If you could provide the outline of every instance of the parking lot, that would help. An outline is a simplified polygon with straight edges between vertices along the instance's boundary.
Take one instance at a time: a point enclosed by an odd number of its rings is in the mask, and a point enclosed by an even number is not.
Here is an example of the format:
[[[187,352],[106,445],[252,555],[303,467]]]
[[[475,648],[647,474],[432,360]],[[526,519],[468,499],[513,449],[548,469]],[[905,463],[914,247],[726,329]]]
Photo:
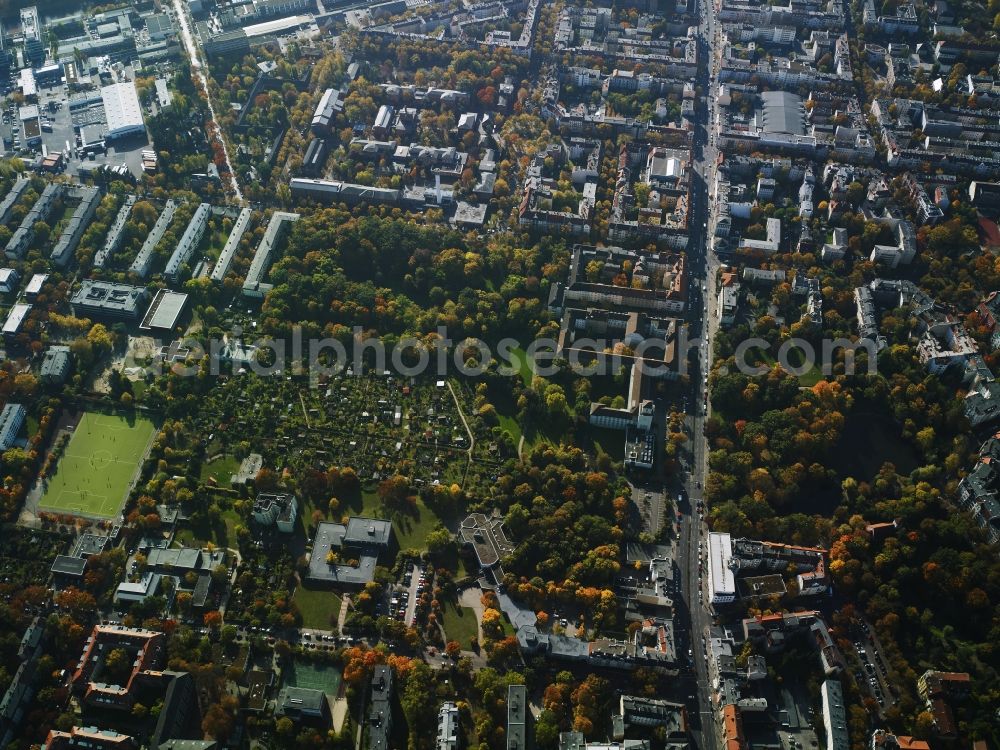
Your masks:
[[[870,627],[864,620],[856,620],[851,630],[855,651],[862,666],[853,672],[860,689],[868,691],[878,704],[880,713],[894,705],[895,701],[889,680],[887,666],[876,642]]]
[[[100,137],[106,127],[105,114],[98,89],[84,94],[71,92],[67,84],[39,86],[37,93],[38,105],[41,122],[41,144],[28,148],[20,129],[17,107],[12,96],[7,96],[4,101],[0,126],[0,135],[3,139],[5,150],[29,159],[39,154],[61,152],[66,157],[67,169],[74,172],[82,165],[90,167],[105,165],[112,166],[125,165],[136,178],[142,174],[142,151],[150,146],[148,137],[135,137],[107,144],[105,151],[83,153],[77,128],[86,127]],[[70,108],[70,99],[88,97],[92,100],[84,106]],[[129,68],[124,68],[124,75],[133,81],[135,73]],[[99,87],[100,81],[95,78],[94,85]]]

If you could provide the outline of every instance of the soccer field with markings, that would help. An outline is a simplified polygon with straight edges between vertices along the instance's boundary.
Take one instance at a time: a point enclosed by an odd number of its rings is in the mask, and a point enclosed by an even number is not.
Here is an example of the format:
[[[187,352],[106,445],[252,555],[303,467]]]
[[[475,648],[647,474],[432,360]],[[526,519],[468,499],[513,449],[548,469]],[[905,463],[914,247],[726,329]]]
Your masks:
[[[126,417],[86,412],[74,430],[63,454],[59,459],[55,473],[48,477],[39,506],[41,510],[109,518],[119,514],[132,482],[150,444],[155,428],[151,421],[137,416]]]

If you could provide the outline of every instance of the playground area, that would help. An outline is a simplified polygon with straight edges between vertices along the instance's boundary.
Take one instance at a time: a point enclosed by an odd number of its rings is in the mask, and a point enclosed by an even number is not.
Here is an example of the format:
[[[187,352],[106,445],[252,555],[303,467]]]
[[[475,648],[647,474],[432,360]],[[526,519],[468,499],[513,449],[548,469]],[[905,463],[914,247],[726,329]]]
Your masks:
[[[39,510],[101,518],[112,518],[120,512],[147,452],[155,431],[154,423],[137,415],[120,416],[89,412],[83,412],[73,431],[62,455],[58,458],[55,471],[43,480],[42,493],[38,506]]]

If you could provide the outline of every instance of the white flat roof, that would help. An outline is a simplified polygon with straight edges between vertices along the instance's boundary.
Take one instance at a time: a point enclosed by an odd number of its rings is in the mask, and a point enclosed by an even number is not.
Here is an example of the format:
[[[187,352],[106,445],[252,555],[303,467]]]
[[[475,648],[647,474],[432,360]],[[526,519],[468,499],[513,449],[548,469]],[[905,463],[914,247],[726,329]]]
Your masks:
[[[31,68],[25,68],[20,71],[18,85],[22,90],[23,96],[35,96],[37,93],[37,89],[34,74]]]
[[[112,136],[122,133],[137,131],[144,128],[144,122],[134,82],[129,81],[107,85],[101,88],[101,92],[107,123],[107,135]]]
[[[48,276],[47,274],[34,274],[25,289],[25,293],[30,294],[37,294],[41,292],[42,287]]]
[[[295,15],[284,18],[281,18],[256,24],[245,26],[243,29],[247,37],[252,37],[270,34],[278,34],[296,29],[311,22],[311,17],[303,15]]]
[[[711,587],[713,595],[735,595],[736,591],[735,576],[728,564],[732,554],[732,543],[730,533],[710,532],[709,537],[709,545],[708,549],[709,559],[708,563]]]
[[[5,334],[17,334],[24,320],[33,307],[30,304],[18,303],[11,307],[7,318],[3,326],[2,332]]]
[[[158,329],[171,330],[176,325],[188,299],[188,294],[176,292],[166,289],[161,289],[154,298],[140,326],[141,329]]]

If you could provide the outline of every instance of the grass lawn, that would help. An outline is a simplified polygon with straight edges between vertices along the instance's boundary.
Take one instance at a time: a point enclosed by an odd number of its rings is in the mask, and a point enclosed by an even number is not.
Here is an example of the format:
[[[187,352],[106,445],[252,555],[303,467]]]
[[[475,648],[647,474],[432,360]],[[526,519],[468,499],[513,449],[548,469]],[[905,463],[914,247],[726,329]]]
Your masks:
[[[449,601],[443,608],[443,626],[448,639],[457,641],[461,644],[463,649],[468,649],[471,637],[478,637],[478,625],[475,612],[472,608],[461,606]]]
[[[232,476],[239,471],[240,461],[234,457],[227,455],[223,455],[203,464],[201,468],[200,480],[203,484],[211,478],[219,485],[228,487]]]
[[[497,413],[500,427],[511,435],[515,446],[515,448],[520,440],[522,434],[522,430],[515,417]]]
[[[441,519],[418,498],[416,505],[416,515],[404,514],[393,514],[391,518],[400,550],[413,549],[422,550],[426,548],[425,541],[426,536]]]
[[[516,357],[519,367],[520,375],[526,388],[530,386],[534,376],[532,369],[531,363],[527,354],[521,347],[515,347],[510,350],[512,357],[512,361],[504,364],[514,366],[513,358]]]
[[[306,588],[300,585],[294,593],[293,600],[302,615],[302,627],[327,630],[335,629],[341,606],[341,599],[335,594],[330,591]]]
[[[516,634],[512,624],[504,613],[501,613],[501,617],[500,620],[504,636],[512,636]]]
[[[387,518],[392,521],[395,535],[401,550],[412,549],[421,550],[425,549],[424,541],[427,534],[441,519],[418,498],[414,513],[388,513],[383,509],[374,484],[362,486],[361,496],[346,500],[342,499],[342,503],[335,517],[338,522],[341,515],[351,515],[376,518]],[[302,514],[302,518],[308,518],[312,511],[312,507],[306,507]]]
[[[175,536],[175,542],[183,546],[203,547],[209,542],[221,547],[233,547],[237,545],[236,526],[244,522],[238,513],[232,508],[222,511],[220,524],[212,525],[208,521],[197,526],[189,526],[178,530]]]
[[[53,475],[47,478],[40,504],[41,509],[111,518],[120,512],[137,470],[146,454],[155,430],[153,423],[147,419],[132,415],[128,417],[85,412],[73,433]]]

